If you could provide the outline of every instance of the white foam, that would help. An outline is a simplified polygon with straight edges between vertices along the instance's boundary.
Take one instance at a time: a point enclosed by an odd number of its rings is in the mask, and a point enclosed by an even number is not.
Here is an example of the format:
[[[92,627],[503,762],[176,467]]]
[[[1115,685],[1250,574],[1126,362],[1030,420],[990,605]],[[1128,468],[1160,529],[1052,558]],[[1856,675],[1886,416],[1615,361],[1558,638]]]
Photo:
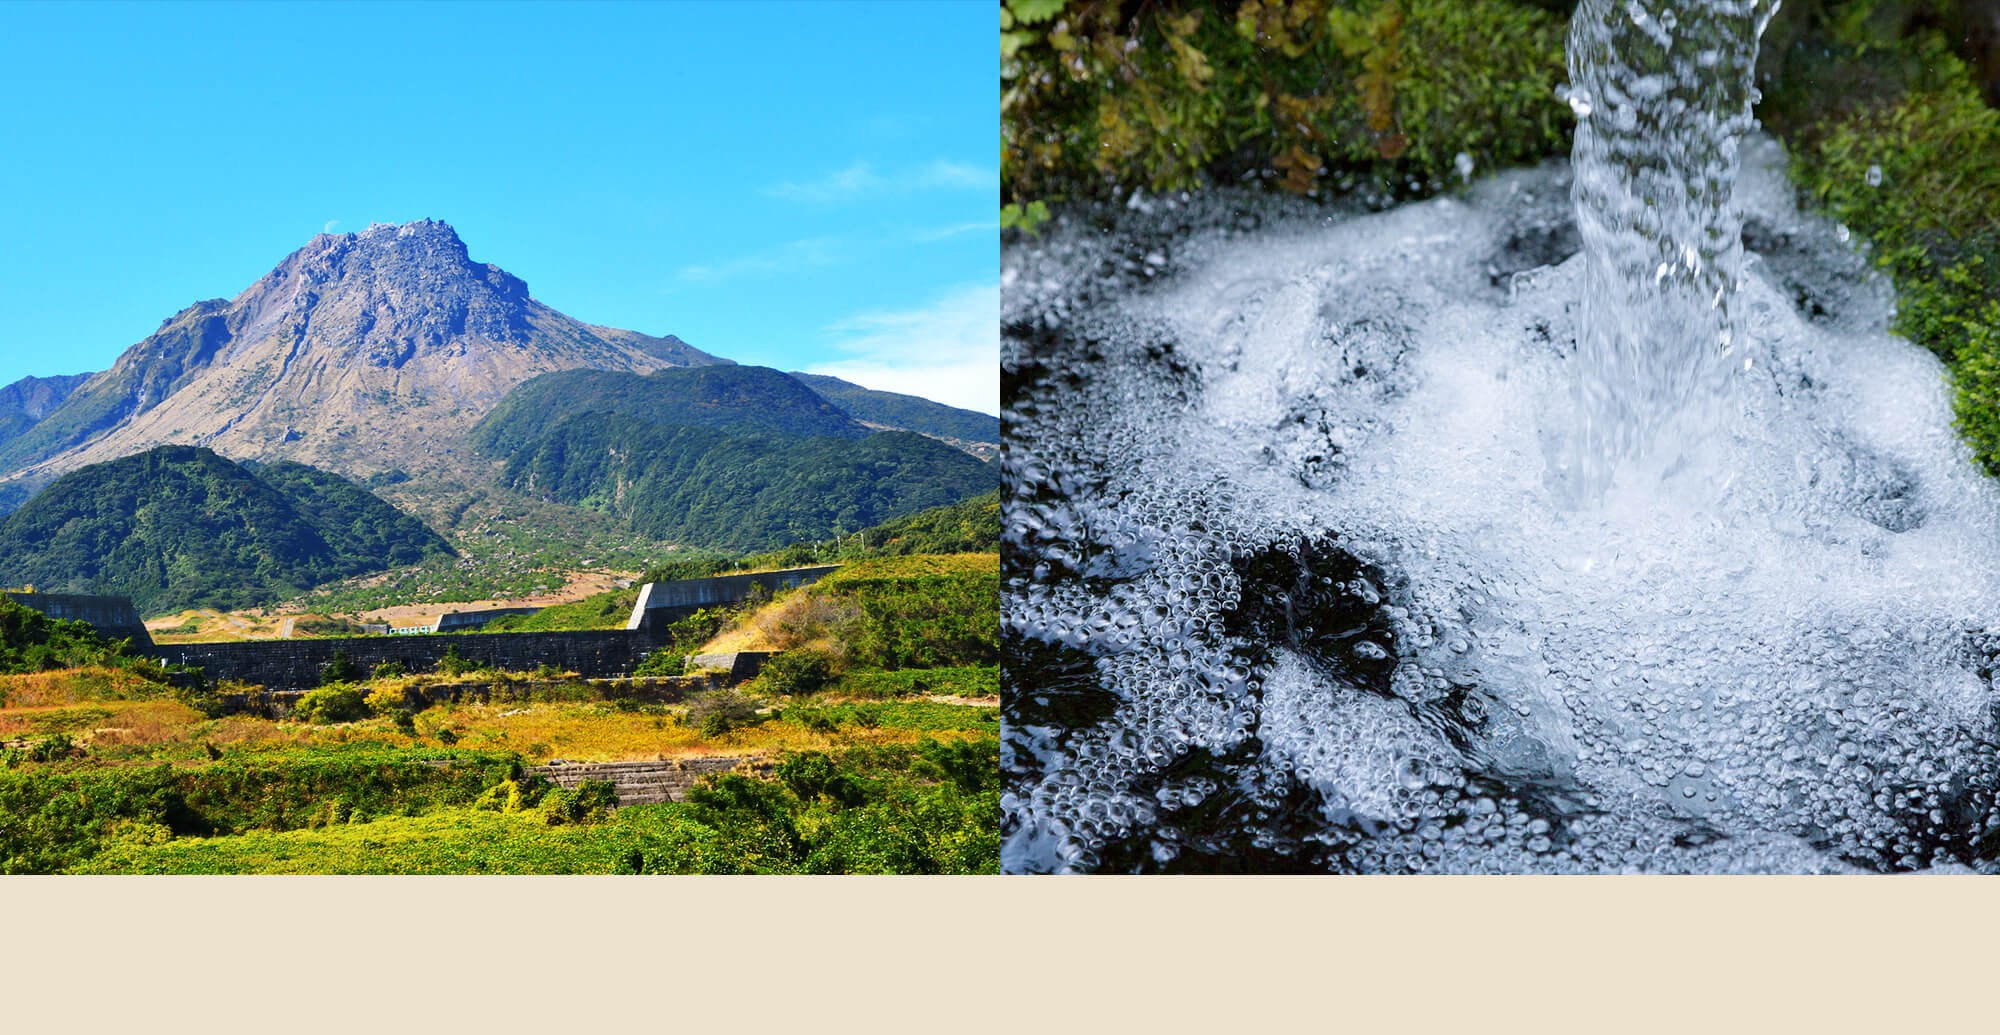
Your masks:
[[[1486,267],[1533,199],[1563,194],[1559,168],[1489,177],[1465,195],[1347,219],[1297,212],[1245,233],[1222,216],[1177,227],[1174,276],[1104,294],[1097,231],[1066,231],[1005,253],[1009,321],[1037,320],[1071,345],[1006,347],[1015,368],[1034,355],[1066,371],[1012,402],[1008,464],[1010,548],[1043,566],[1005,586],[1005,623],[1016,633],[1098,654],[1098,680],[1118,697],[1116,714],[1089,729],[1011,731],[1035,755],[1034,778],[1010,792],[1010,869],[1091,868],[1107,848],[1149,837],[1166,860],[1197,839],[1171,825],[1177,785],[1161,774],[1196,746],[1218,753],[1261,743],[1236,794],[1293,781],[1314,789],[1332,868],[1373,870],[1810,870],[1976,863],[1971,844],[1993,827],[1993,687],[1981,675],[2000,625],[2000,498],[1954,434],[1943,370],[1929,354],[1885,332],[1886,311],[1858,290],[1837,322],[1807,323],[1764,263],[1750,262],[1740,303],[1750,360],[1678,467],[1620,472],[1599,502],[1579,508],[1550,487],[1544,441],[1570,398],[1582,260],[1524,272],[1496,288]],[[1221,633],[1252,586],[1229,560],[1327,535],[1387,575],[1398,665],[1386,697],[1313,663],[1292,646]],[[1748,215],[1808,243],[1828,269],[1845,261],[1831,231],[1792,210],[1776,143],[1751,140],[1737,197]],[[1186,372],[1170,378],[1152,348],[1164,341]],[[1221,196],[1198,202],[1224,212],[1262,202]],[[1461,745],[1438,718],[1471,713]],[[1271,659],[1253,673],[1241,661],[1257,648]]]

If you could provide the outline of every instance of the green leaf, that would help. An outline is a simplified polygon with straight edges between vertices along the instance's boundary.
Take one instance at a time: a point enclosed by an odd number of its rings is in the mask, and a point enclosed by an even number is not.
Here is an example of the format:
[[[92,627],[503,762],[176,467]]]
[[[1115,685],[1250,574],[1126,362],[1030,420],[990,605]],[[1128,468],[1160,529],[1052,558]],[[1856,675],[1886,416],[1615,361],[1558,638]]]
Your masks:
[[[1064,6],[1064,0],[1014,0],[1009,6],[1016,21],[1026,25],[1036,24],[1050,20],[1060,13]]]

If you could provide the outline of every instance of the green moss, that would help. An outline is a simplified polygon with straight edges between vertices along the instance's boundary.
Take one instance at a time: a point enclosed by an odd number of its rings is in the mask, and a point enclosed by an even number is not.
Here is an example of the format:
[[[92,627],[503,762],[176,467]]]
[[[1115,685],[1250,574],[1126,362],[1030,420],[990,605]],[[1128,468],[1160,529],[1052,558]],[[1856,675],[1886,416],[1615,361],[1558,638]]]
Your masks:
[[[1798,132],[1792,173],[1799,184],[1823,211],[1870,241],[1872,261],[1894,279],[1899,308],[1892,329],[1937,354],[1952,372],[1958,426],[1989,473],[2000,474],[2000,162],[2000,113],[1984,104],[1965,67],[1934,41],[1914,44],[1930,55],[1928,82],[1897,97],[1842,111]]]
[[[1055,12],[1013,0],[1002,20],[1002,200],[1025,204],[1042,197],[1102,195],[1115,184],[1165,190],[1250,178],[1305,195],[1364,186],[1398,196],[1429,193],[1455,182],[1461,152],[1482,169],[1531,161],[1568,151],[1569,116],[1552,91],[1564,78],[1564,15],[1510,0],[1246,0],[1238,4],[1069,2]]]

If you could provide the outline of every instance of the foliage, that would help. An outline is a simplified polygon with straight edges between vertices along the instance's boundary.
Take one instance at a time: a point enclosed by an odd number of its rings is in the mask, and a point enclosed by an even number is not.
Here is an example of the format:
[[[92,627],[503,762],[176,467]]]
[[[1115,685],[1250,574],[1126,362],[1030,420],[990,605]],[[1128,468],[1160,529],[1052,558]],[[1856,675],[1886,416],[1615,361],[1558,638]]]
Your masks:
[[[830,376],[795,372],[789,375],[857,420],[970,442],[996,443],[1000,441],[1000,423],[997,417],[944,405],[919,397],[868,389]]]
[[[351,482],[295,464],[271,465],[254,474],[204,448],[165,445],[149,451],[73,471],[56,480],[0,524],[0,581],[34,584],[48,590],[128,595],[143,614],[169,613],[197,606],[236,608],[265,603],[327,581],[452,552],[436,534]]]
[[[859,533],[851,544],[844,540],[839,560],[858,559],[870,556],[902,556],[914,554],[984,553],[997,551],[1001,526],[998,490],[955,504],[934,508],[891,521]]]
[[[328,661],[320,667],[319,680],[322,685],[354,682],[362,678],[363,674],[346,650],[336,650]]]
[[[547,607],[528,615],[501,615],[476,630],[483,632],[545,631],[622,628],[636,603],[637,589],[601,593],[579,600]]]
[[[792,755],[781,761],[773,774],[801,801],[827,800],[851,807],[865,801],[865,790],[853,776],[840,770],[832,757],[824,752],[813,751]]]
[[[367,712],[371,714],[392,716],[400,712],[407,713],[408,698],[404,689],[400,685],[379,686],[368,690],[363,700]]]
[[[822,652],[806,649],[781,652],[770,658],[759,672],[756,683],[765,693],[783,696],[816,694],[832,680],[832,668],[828,659]]]
[[[807,647],[827,653],[837,671],[973,666],[998,664],[998,556],[991,553],[873,558],[856,562],[748,617],[708,645],[709,650],[790,650]]]
[[[510,761],[489,756],[440,756],[418,753],[360,753],[295,760],[223,761],[195,767],[24,769],[0,771],[0,873],[55,872],[73,867],[108,846],[122,829],[160,827],[177,837],[209,837],[252,829],[291,830],[386,815],[420,815],[440,808],[469,805],[487,787],[507,777]]]
[[[539,809],[544,822],[553,825],[597,822],[606,818],[617,805],[615,786],[606,780],[584,780],[575,789],[553,788],[543,795]]]
[[[410,505],[423,505],[439,527],[456,531],[458,557],[434,556],[417,564],[366,578],[353,578],[325,586],[289,601],[302,610],[327,614],[351,613],[410,603],[447,603],[518,598],[559,589],[567,583],[569,573],[581,570],[638,570],[677,550],[670,545],[637,534],[609,515],[529,498],[497,487],[477,487],[453,494],[430,484],[425,496],[410,495]]]
[[[807,704],[790,706],[782,713],[785,719],[812,728],[830,732],[846,727],[912,730],[929,733],[969,730],[998,733],[998,708],[914,702],[881,703],[875,702],[851,702],[843,704]]]
[[[367,692],[358,685],[343,682],[326,685],[303,694],[293,707],[293,716],[300,721],[317,724],[328,724],[350,722],[365,718],[369,715]]]
[[[470,673],[490,670],[490,666],[485,662],[464,657],[459,651],[456,644],[450,644],[435,664],[434,669],[438,674],[450,677],[455,677]]]
[[[540,375],[514,388],[472,431],[472,441],[491,456],[509,456],[524,449],[565,421],[584,414],[615,415],[662,427],[684,426],[809,437],[863,438],[869,433],[835,405],[789,375],[764,367],[724,365],[664,369],[648,375],[592,370],[568,370]]]
[[[1794,178],[1828,214],[1870,240],[1872,261],[1894,279],[1899,296],[1893,329],[1940,356],[1951,372],[1959,428],[1988,472],[2000,475],[2000,163],[2000,112],[1985,105],[1966,69],[1936,36],[1922,35],[1897,50],[1861,42],[1827,47],[1851,64],[1869,63],[1895,84],[1890,97],[1843,104],[1819,121],[1801,126],[1795,134]],[[1854,5],[1848,17],[1862,19],[1879,5]]]
[[[853,532],[895,517],[969,498],[992,489],[994,472],[972,456],[908,431],[875,433],[859,439],[740,432],[693,426],[665,426],[628,416],[586,413],[559,422],[510,453],[503,477],[508,486],[553,500],[602,510],[624,519],[634,530],[659,539],[736,550],[759,549]]]
[[[653,651],[633,670],[633,675],[640,677],[668,677],[684,675],[687,670],[687,656],[672,648],[667,648]]]
[[[925,669],[907,669],[892,671],[860,669],[842,673],[829,689],[829,693],[844,698],[892,699],[922,695],[951,695],[970,698],[990,698],[999,696],[999,667],[995,665],[980,666],[953,666]]]
[[[863,617],[848,639],[850,666],[891,669],[998,664],[998,563],[994,555],[961,555],[950,558],[927,557],[887,558],[862,561],[838,571],[810,588],[857,605]]]
[[[764,706],[762,702],[741,691],[733,689],[720,689],[697,695],[689,701],[685,722],[699,731],[704,738],[714,738],[763,721],[760,711]]]
[[[30,745],[26,756],[28,761],[40,763],[54,762],[68,759],[81,753],[67,733],[55,733],[40,739]]]
[[[1136,5],[1109,0],[1074,0],[1058,7],[1015,1],[1003,7],[1001,89],[1003,201],[1018,205],[1017,226],[1040,198],[1104,195],[1113,185],[1175,191],[1206,181],[1257,180],[1303,195],[1362,186],[1390,195],[1433,192],[1455,181],[1455,157],[1465,152],[1480,169],[1530,162],[1568,150],[1570,118],[1552,92],[1565,79],[1563,15],[1513,0],[1252,0],[1216,5],[1181,2]]]
[[[107,641],[87,622],[53,618],[0,594],[0,673],[22,673],[96,665],[119,667],[141,663],[124,641]]]

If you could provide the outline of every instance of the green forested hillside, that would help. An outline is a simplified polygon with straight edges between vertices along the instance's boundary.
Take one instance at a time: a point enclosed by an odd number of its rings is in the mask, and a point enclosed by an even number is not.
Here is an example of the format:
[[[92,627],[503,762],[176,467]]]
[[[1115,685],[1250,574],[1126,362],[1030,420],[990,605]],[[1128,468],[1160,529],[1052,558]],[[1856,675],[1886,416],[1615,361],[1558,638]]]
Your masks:
[[[923,509],[957,502],[992,489],[996,472],[975,459],[934,440],[904,432],[874,434],[858,439],[732,433],[704,427],[662,427],[619,415],[585,414],[568,418],[511,455],[503,478],[512,487],[558,501],[595,507],[623,517],[636,531],[665,540],[732,550],[763,549],[857,531]]]
[[[997,417],[944,405],[919,397],[869,389],[831,376],[794,372],[792,376],[857,420],[973,442],[995,443],[1000,440],[1000,423]]]
[[[27,377],[0,389],[0,443],[8,442],[26,432],[62,403],[81,383],[88,379],[89,373],[54,377]]]
[[[160,614],[191,607],[239,608],[270,602],[333,579],[411,563],[452,549],[431,530],[345,479],[289,462],[252,472],[204,448],[164,445],[136,455],[79,469],[55,481],[0,524],[0,582],[54,591],[129,594],[143,615]]]
[[[870,433],[835,406],[786,374],[769,368],[731,365],[661,370],[649,375],[589,370],[571,370],[542,375],[517,386],[472,430],[473,443],[492,456],[511,456],[573,416],[592,412],[617,415],[656,426],[685,426],[824,437],[860,438]]]

